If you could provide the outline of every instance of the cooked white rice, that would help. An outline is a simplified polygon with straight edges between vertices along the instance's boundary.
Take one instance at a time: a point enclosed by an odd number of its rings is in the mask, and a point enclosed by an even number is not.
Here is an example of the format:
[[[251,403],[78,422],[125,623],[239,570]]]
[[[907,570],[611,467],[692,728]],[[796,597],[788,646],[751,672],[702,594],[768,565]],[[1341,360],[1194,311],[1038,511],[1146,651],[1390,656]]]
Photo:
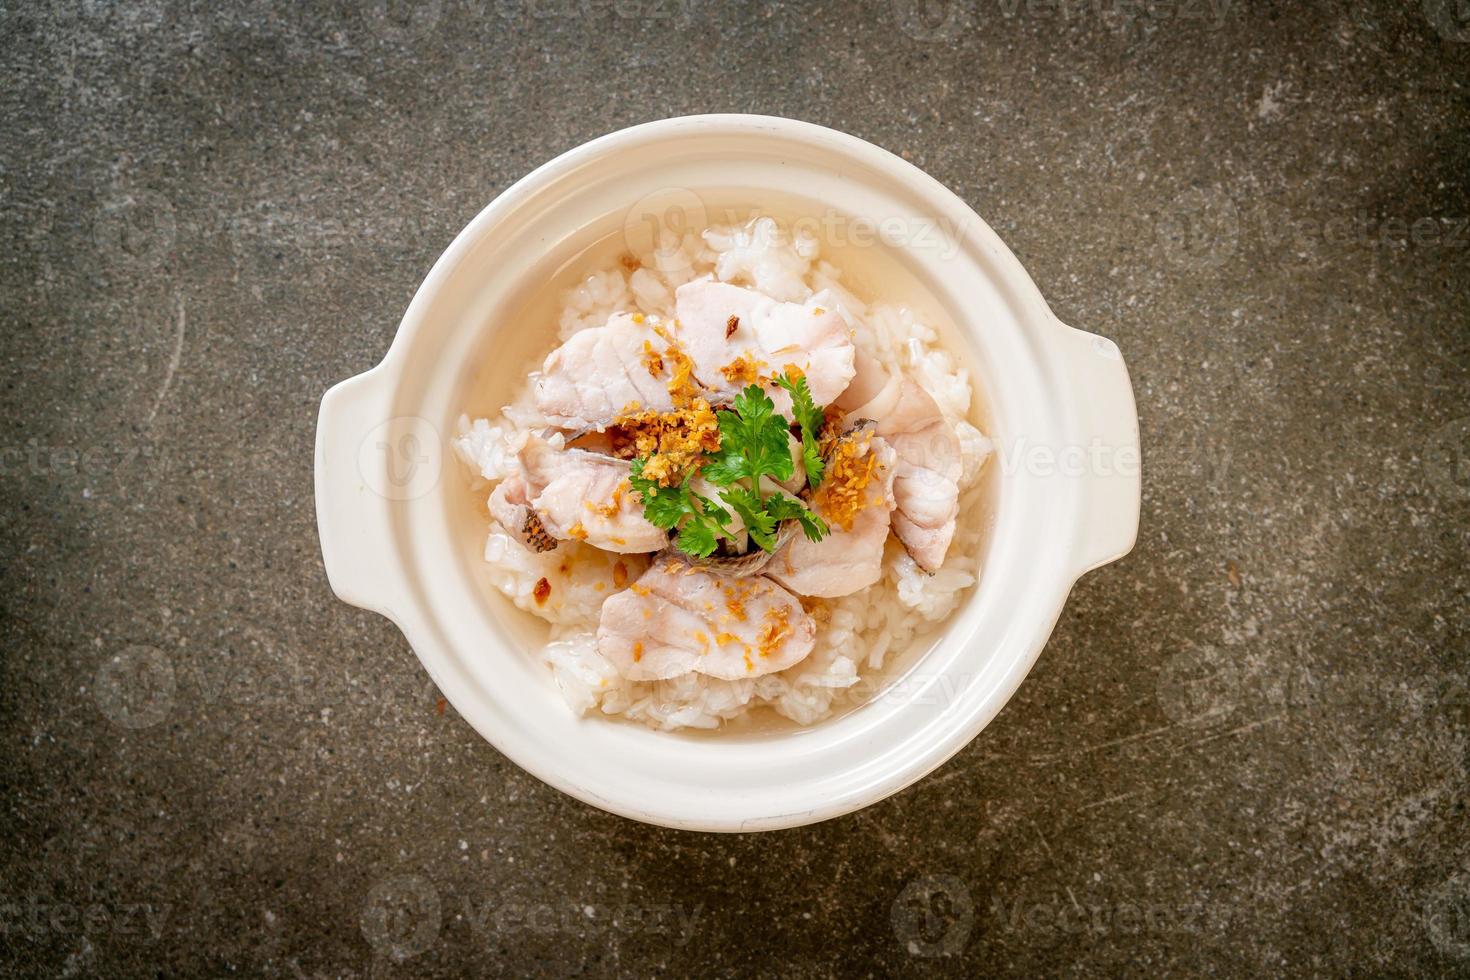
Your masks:
[[[841,285],[839,270],[821,258],[818,242],[808,234],[791,235],[772,218],[760,218],[740,227],[717,226],[664,243],[659,252],[636,256],[641,265],[629,275],[619,264],[590,274],[566,293],[557,337],[533,364],[578,330],[603,325],[618,310],[672,317],[675,287],[703,275],[752,287],[782,301],[802,301],[821,288],[830,290],[856,334],[856,343],[881,363],[897,367],[932,394],[957,431],[964,454],[959,524],[943,568],[933,575],[925,574],[891,536],[887,544],[881,581],[856,594],[824,601],[830,616],[819,623],[814,650],[805,660],[785,671],[749,679],[722,680],[695,673],[658,682],[627,682],[596,649],[595,630],[614,564],[621,560],[630,582],[648,565],[642,556],[616,556],[577,542],[563,542],[556,550],[537,555],[492,521],[485,551],[495,585],[520,608],[551,623],[551,640],[539,653],[569,704],[580,713],[598,711],[665,729],[712,728],[764,704],[801,725],[815,722],[832,712],[837,698],[955,608],[965,590],[976,582],[981,523],[977,477],[992,448],[988,439],[966,420],[973,394],[968,373],[940,343],[937,332],[902,307],[863,303]],[[533,406],[529,381],[494,420],[462,418],[455,449],[481,480],[493,484],[511,473],[523,434],[548,424]],[[543,575],[556,584],[547,603],[537,603],[532,592]]]

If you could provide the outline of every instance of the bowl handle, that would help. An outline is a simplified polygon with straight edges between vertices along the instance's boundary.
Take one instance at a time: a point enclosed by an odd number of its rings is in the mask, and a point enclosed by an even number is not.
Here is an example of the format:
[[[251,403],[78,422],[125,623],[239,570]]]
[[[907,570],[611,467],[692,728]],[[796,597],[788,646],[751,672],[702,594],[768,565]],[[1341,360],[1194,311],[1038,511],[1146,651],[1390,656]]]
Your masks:
[[[1138,416],[1128,371],[1117,345],[1108,338],[1059,324],[1062,329],[1060,345],[1067,381],[1081,409],[1079,430],[1084,456],[1078,553],[1080,560],[1078,575],[1125,556],[1136,543],[1141,507],[1141,464]]]
[[[319,412],[315,450],[315,496],[318,528],[325,570],[334,593],[345,602],[380,613],[402,625],[400,599],[406,594],[392,544],[393,513],[416,487],[391,479],[382,454],[395,438],[402,438],[400,421],[389,418],[391,380],[382,366],[335,385],[324,395]],[[441,450],[437,442],[418,455],[432,454],[435,483]]]

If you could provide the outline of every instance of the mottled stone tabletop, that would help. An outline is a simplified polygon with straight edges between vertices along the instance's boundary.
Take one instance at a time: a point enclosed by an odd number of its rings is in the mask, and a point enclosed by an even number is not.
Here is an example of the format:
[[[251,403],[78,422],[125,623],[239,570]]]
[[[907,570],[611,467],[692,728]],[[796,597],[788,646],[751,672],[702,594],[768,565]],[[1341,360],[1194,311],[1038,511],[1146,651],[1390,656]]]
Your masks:
[[[68,0],[1,7],[0,297],[3,301],[0,721],[0,972],[32,976],[875,975],[1470,975],[1470,101],[1470,23],[1452,0],[1247,4],[1240,0],[1005,0],[717,4],[667,0],[429,0],[421,5]],[[1145,454],[1142,530],[1134,554],[1081,580],[1036,668],[994,724],[934,775],[882,804],[814,827],[755,836],[699,835],[644,826],[585,807],[518,770],[454,714],[389,622],[335,600],[324,578],[314,525],[311,446],[321,393],[379,360],[414,289],[458,228],[521,174],[586,139],[639,121],[710,110],[802,117],[898,151],[963,196],[1009,242],[1062,319],[1117,340],[1133,372]]]

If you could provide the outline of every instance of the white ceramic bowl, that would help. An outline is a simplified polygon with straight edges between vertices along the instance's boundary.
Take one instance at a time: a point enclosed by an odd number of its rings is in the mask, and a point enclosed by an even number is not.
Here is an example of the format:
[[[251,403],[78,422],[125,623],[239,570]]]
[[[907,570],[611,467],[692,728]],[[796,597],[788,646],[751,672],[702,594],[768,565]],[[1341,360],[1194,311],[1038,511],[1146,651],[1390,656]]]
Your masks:
[[[329,390],[321,405],[316,448],[316,500],[325,567],[337,596],[395,621],[446,698],[491,744],[532,774],[587,803],[637,820],[696,831],[750,831],[798,826],[839,815],[883,799],[933,771],[979,733],[1017,689],[1050,635],[1071,586],[1083,572],[1127,554],[1136,539],[1140,500],[1137,417],[1126,368],[1113,342],[1061,324],[1012,253],[963,201],[909,163],[860,139],[810,124],[767,116],[715,115],[664,120],[613,133],[565,153],[515,184],[480,213],[448,247],[414,297],[382,364]],[[733,193],[796,197],[832,214],[861,217],[910,237],[899,259],[950,316],[965,345],[999,456],[996,497],[981,581],[895,688],[842,715],[806,728],[751,735],[668,734],[605,718],[574,716],[530,648],[537,639],[477,570],[486,527],[467,502],[466,478],[446,444],[468,402],[484,397],[482,363],[505,383],[549,337],[513,315],[591,242],[609,238],[664,200],[695,203]]]

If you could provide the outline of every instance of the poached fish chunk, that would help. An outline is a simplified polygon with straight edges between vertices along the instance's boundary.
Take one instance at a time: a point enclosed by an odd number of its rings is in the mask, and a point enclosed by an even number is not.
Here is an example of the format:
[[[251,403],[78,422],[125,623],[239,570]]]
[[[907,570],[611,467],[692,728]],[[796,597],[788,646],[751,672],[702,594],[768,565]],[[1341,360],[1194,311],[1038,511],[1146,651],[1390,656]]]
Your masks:
[[[893,520],[895,533],[917,563],[929,573],[941,568],[956,529],[959,504],[959,480],[963,472],[959,440],[931,395],[914,382],[905,379],[895,412],[879,424],[878,431],[893,447],[899,459],[893,487],[896,510]]]
[[[812,542],[803,535],[794,536],[773,558],[764,573],[787,588],[801,595],[830,598],[848,595],[873,585],[881,578],[883,557],[893,509],[892,489],[896,472],[897,454],[881,437],[873,436],[852,468],[833,462],[834,479],[842,479],[847,469],[866,474],[864,485],[858,489],[860,510],[845,524],[823,505],[820,489],[814,502],[815,510],[829,523],[830,533],[819,542]],[[868,470],[866,459],[870,454],[873,458],[872,470]]]
[[[538,553],[523,546],[519,537],[492,521],[484,552],[491,583],[519,608],[552,623],[582,628],[596,620],[602,603],[610,593],[624,588],[646,570],[649,560],[644,555],[621,555],[600,550],[575,541],[560,542],[555,550]]]
[[[753,290],[705,278],[681,285],[676,292],[678,336],[692,362],[695,378],[712,393],[711,402],[728,401],[757,378],[781,373],[787,365],[795,365],[805,374],[814,402],[825,405],[835,399],[853,378],[855,349],[850,328],[827,293],[818,293],[805,303],[781,303]],[[789,412],[789,396],[775,385],[765,385],[782,414]]]
[[[634,404],[651,411],[670,411],[675,405],[667,383],[667,373],[657,352],[665,348],[664,340],[640,317],[618,312],[603,326],[581,330],[549,355],[534,382],[534,404],[554,426],[573,430],[600,429]]]
[[[519,473],[513,473],[499,483],[491,493],[488,506],[492,518],[512,537],[531,551],[539,553],[556,549],[559,540],[547,532],[530,503],[527,486]]]
[[[603,603],[597,637],[598,650],[625,678],[635,681],[663,680],[694,672],[728,680],[757,677],[793,666],[812,652],[816,627],[795,596],[765,577],[720,578],[668,557],[655,563],[630,588],[612,595]]]
[[[850,389],[836,402],[850,420],[866,418],[877,421],[876,431],[898,454],[892,492],[896,507],[892,518],[893,530],[915,561],[925,570],[933,573],[941,567],[955,532],[958,511],[959,481],[963,473],[960,440],[932,396],[914,381],[891,374],[874,359],[860,354],[856,361],[856,377]]]
[[[545,534],[560,540],[580,540],[603,550],[624,553],[644,553],[660,550],[668,544],[668,534],[644,519],[642,501],[629,485],[630,466],[629,462],[576,449],[558,449],[542,437],[530,435],[518,456],[523,487],[510,487],[503,496],[499,510],[493,493],[491,511],[502,524],[515,531],[525,527],[524,513],[513,508],[523,506],[533,512]],[[517,536],[531,544],[525,533]]]

